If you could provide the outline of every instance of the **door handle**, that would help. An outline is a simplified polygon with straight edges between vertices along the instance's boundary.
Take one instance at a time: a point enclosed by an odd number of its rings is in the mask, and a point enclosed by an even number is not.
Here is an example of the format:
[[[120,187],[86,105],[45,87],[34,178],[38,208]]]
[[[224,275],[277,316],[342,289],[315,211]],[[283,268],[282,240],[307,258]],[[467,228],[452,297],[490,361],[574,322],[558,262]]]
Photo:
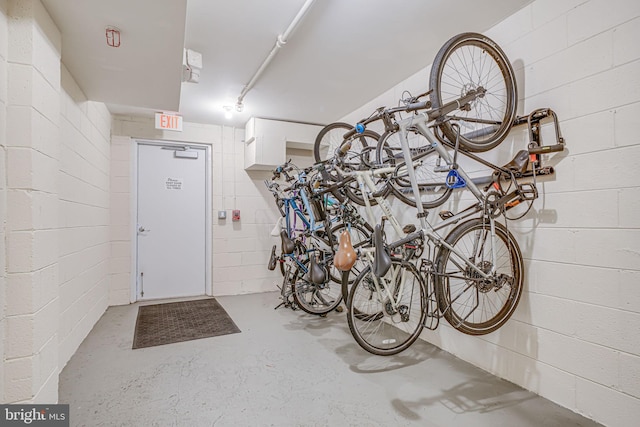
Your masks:
[[[146,232],[150,231],[150,229],[146,229],[142,226],[141,225],[138,229],[138,232],[142,233],[143,232],[148,231]]]

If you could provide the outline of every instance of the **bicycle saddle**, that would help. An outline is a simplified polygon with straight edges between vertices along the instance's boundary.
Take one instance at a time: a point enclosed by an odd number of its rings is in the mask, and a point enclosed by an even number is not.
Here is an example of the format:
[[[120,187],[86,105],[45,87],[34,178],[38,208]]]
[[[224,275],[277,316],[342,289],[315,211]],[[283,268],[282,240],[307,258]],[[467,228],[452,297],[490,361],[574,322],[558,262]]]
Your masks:
[[[316,285],[320,285],[326,282],[327,278],[327,272],[325,268],[317,263],[315,254],[310,254],[310,261],[309,270],[307,276],[307,280]]]
[[[387,272],[391,266],[392,263],[391,258],[387,250],[384,246],[384,243],[382,235],[382,230],[380,225],[376,225],[373,236],[373,241],[375,249],[375,253],[373,267],[373,272],[376,277],[383,277]]]
[[[527,150],[520,150],[511,161],[504,166],[505,169],[508,169],[521,175],[525,173],[528,165],[529,159],[529,154]]]
[[[268,264],[268,268],[269,270],[273,270],[275,269],[277,264],[277,260],[275,252],[276,248],[276,245],[273,245],[271,252],[270,257]]]
[[[349,232],[345,229],[340,236],[339,243],[339,247],[334,257],[333,263],[336,268],[341,271],[348,271],[352,268],[355,263],[357,259],[357,254],[354,249],[352,245],[350,236]]]
[[[282,230],[280,234],[282,243],[282,253],[285,254],[291,254],[293,253],[295,248],[295,244],[293,240],[288,237],[286,230]]]

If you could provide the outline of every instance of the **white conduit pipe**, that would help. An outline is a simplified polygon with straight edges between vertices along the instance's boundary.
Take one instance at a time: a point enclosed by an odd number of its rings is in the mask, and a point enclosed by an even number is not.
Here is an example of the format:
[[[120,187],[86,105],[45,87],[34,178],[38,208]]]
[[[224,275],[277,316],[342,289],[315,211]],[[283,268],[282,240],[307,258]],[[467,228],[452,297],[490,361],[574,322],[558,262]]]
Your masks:
[[[285,45],[290,35],[311,6],[315,0],[307,0],[293,20],[283,34],[279,35],[273,48],[267,57],[250,80],[244,87],[239,97],[238,96],[237,106],[241,106],[244,97],[253,86],[280,49]]]

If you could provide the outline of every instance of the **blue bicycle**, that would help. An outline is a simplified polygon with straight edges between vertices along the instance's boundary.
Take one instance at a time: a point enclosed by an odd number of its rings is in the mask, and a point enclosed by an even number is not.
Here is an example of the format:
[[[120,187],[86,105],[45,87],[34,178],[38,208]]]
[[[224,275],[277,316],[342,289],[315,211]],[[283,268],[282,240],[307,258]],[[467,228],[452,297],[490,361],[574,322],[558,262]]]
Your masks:
[[[273,193],[284,222],[280,235],[281,239],[281,254],[277,257],[275,244],[269,262],[269,269],[273,270],[278,263],[284,278],[281,288],[282,303],[277,308],[283,305],[293,308],[299,307],[312,314],[325,314],[337,307],[342,299],[342,273],[333,266],[333,257],[337,249],[339,237],[344,230],[349,230],[357,247],[370,241],[371,228],[351,206],[343,205],[329,195],[328,191],[314,190],[313,182],[317,174],[317,168],[313,167],[301,171],[289,162],[275,170],[271,181],[265,181],[266,186]],[[275,181],[283,177],[290,185],[284,189]],[[288,173],[297,169],[297,177],[293,177]]]

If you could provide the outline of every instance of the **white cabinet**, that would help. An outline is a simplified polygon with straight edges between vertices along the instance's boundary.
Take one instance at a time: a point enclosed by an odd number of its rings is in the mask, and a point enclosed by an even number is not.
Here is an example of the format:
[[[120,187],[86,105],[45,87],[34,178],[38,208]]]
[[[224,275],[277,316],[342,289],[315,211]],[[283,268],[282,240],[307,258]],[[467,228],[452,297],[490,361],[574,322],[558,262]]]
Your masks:
[[[251,118],[247,123],[245,129],[244,165],[246,170],[270,170],[286,162],[286,147],[301,149],[313,150],[314,141],[322,126],[274,120],[255,118]],[[314,155],[311,150],[310,156]]]

